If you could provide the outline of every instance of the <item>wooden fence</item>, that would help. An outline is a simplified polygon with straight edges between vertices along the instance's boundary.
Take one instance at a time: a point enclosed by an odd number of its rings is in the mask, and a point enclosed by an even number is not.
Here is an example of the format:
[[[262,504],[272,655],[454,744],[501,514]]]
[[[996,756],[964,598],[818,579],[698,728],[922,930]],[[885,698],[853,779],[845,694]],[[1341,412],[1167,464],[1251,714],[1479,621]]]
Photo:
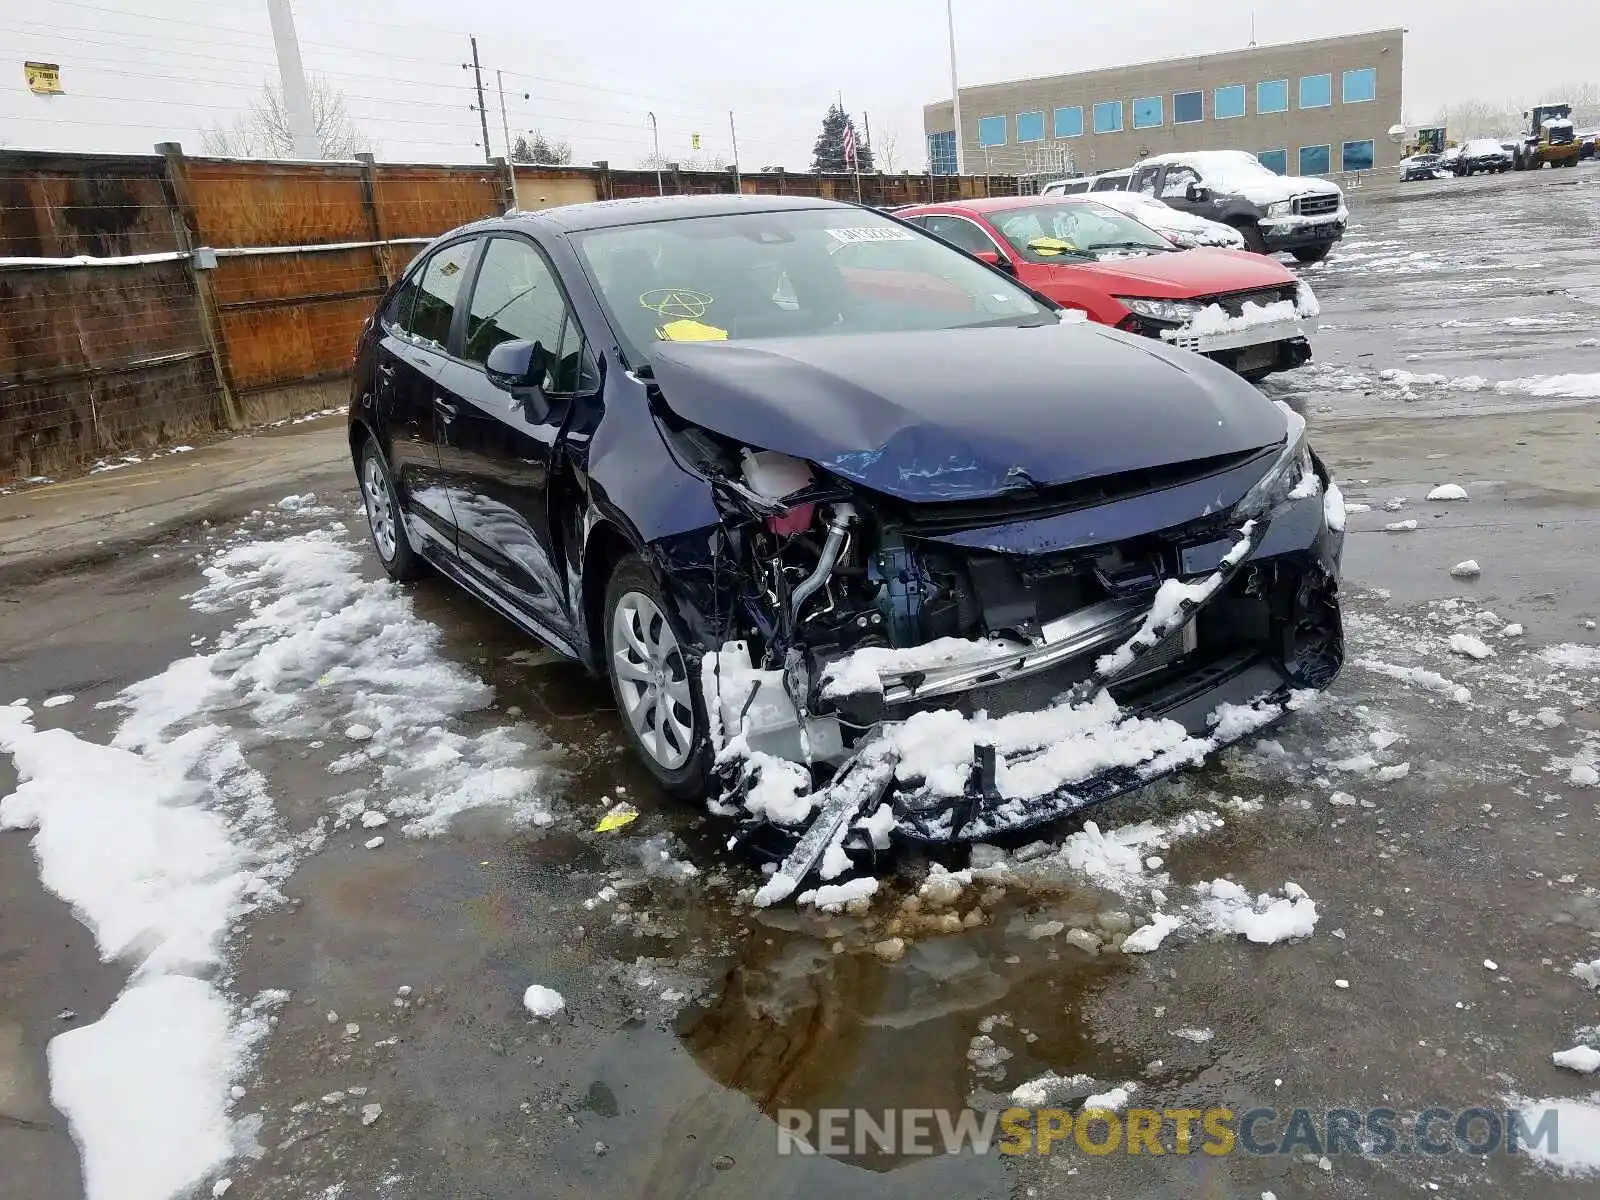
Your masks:
[[[603,162],[587,168],[376,164],[370,159],[320,163],[190,158],[176,144],[162,144],[156,155],[131,157],[0,151],[0,483],[77,469],[103,457],[341,405],[353,344],[375,301],[425,242],[459,224],[504,210],[654,194],[792,194],[856,201],[858,181],[851,175],[614,170]],[[859,179],[861,201],[881,205],[1016,192],[1015,179],[872,174]]]

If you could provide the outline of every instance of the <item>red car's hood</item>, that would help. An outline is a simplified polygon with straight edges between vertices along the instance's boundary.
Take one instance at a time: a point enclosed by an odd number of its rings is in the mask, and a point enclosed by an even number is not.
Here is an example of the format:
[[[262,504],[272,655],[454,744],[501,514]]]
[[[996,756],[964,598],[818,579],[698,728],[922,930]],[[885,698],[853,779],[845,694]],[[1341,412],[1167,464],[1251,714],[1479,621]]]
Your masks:
[[[1109,291],[1119,294],[1166,299],[1182,299],[1295,284],[1297,279],[1287,268],[1268,256],[1218,248],[1197,248],[1188,250],[1052,268],[1061,272],[1088,273],[1103,279]]]

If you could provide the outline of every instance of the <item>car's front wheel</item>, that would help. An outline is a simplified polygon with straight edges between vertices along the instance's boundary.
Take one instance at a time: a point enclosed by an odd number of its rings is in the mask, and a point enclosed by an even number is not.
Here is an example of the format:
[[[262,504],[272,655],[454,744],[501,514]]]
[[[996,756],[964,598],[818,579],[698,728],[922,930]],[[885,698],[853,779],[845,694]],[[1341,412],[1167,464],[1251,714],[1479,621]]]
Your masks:
[[[1294,249],[1292,253],[1298,262],[1308,264],[1322,261],[1328,254],[1331,247],[1326,244],[1321,245],[1309,246]]]
[[[1269,253],[1265,239],[1258,224],[1254,221],[1246,220],[1230,222],[1243,237],[1246,250],[1260,254],[1265,254]]]
[[[629,555],[617,565],[608,587],[605,610],[607,669],[627,739],[665,792],[687,800],[702,797],[710,790],[711,760],[707,722],[697,683],[699,662],[653,571],[639,555]]]
[[[412,581],[425,573],[426,565],[413,549],[408,538],[397,495],[387,465],[377,444],[369,437],[363,445],[360,472],[362,495],[374,547],[387,574],[397,582]]]

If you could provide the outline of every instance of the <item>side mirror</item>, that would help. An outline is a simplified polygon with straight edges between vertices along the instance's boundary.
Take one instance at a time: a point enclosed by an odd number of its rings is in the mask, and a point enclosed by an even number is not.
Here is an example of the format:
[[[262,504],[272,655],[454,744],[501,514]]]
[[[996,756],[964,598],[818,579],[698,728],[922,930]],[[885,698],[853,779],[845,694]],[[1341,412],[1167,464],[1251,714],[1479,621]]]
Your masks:
[[[988,264],[1008,273],[1014,273],[1014,265],[1008,260],[1003,258],[996,249],[974,251],[974,257]]]
[[[551,404],[543,390],[543,383],[550,361],[550,354],[539,342],[518,339],[501,343],[491,349],[485,364],[487,377],[493,385],[509,393],[513,401],[522,405],[528,416],[537,421],[543,421],[551,412]]]
[[[1211,196],[1210,190],[1202,184],[1195,182],[1190,182],[1186,190],[1186,198],[1192,202],[1206,202],[1210,200]]]

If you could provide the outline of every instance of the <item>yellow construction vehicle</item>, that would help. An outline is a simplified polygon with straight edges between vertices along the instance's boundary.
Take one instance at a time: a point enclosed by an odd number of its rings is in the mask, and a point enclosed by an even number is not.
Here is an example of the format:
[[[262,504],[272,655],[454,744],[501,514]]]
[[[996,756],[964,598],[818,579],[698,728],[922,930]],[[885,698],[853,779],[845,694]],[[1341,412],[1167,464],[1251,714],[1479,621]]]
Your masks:
[[[1536,170],[1548,163],[1555,167],[1575,167],[1579,160],[1581,147],[1577,140],[1571,116],[1571,105],[1566,103],[1536,106],[1523,115],[1528,123],[1520,144],[1513,152],[1515,170]]]

